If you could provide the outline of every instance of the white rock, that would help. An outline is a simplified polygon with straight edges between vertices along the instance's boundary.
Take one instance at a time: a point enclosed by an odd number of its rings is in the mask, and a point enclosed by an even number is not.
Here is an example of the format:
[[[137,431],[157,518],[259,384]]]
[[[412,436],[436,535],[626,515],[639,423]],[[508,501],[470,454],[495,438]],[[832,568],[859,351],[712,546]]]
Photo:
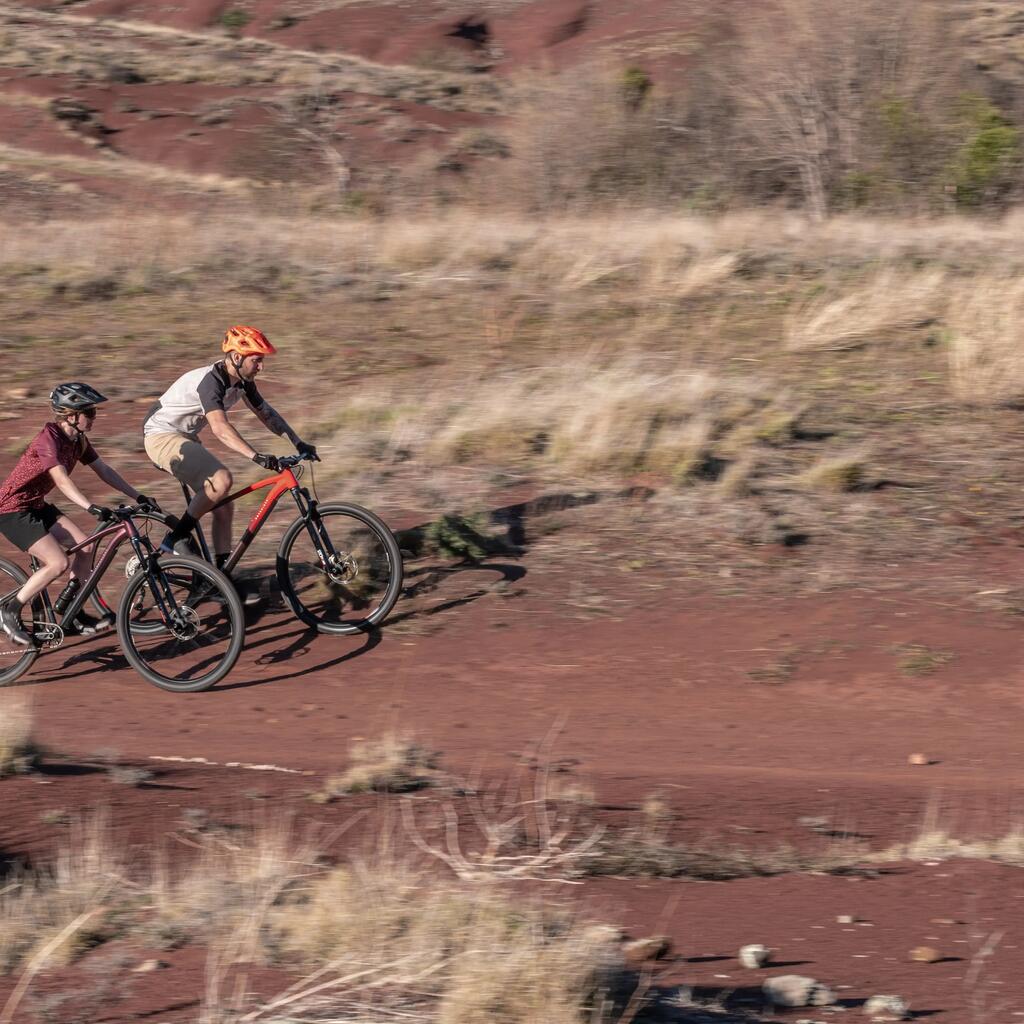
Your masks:
[[[815,1006],[829,1005],[836,1002],[837,997],[831,989],[812,978],[796,975],[785,975],[768,979],[762,984],[762,993],[767,1000],[776,1005],[788,1007]]]
[[[849,915],[845,914],[843,915],[838,915],[836,919],[837,923],[847,925],[856,923],[857,919],[854,915]]]
[[[741,965],[746,968],[755,969],[764,966],[768,961],[770,957],[770,950],[762,944],[749,944],[742,947],[738,953],[738,958]]]
[[[863,1006],[863,1013],[877,1021],[898,1021],[907,1019],[909,1012],[909,1007],[902,998],[892,995],[876,995],[869,998]]]
[[[142,962],[133,969],[133,973],[146,973],[167,968],[171,965],[164,961],[156,959],[150,959]]]

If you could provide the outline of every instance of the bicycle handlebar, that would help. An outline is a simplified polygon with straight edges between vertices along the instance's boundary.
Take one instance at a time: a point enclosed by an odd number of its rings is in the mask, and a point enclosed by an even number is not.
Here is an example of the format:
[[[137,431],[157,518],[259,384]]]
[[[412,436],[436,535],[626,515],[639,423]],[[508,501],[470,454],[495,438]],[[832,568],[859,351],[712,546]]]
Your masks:
[[[292,468],[301,462],[306,461],[321,461],[318,455],[304,454],[295,454],[297,455],[284,456],[278,457],[277,461],[282,470]]]

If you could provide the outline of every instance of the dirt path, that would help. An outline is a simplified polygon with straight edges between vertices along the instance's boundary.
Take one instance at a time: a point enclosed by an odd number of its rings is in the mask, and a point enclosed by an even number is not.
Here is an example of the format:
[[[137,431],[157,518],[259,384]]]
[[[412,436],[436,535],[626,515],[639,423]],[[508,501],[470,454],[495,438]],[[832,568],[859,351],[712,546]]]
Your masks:
[[[581,601],[566,577],[526,562],[526,573],[510,583],[505,563],[445,574],[436,589],[403,605],[379,639],[311,637],[280,609],[269,609],[251,622],[245,654],[228,683],[206,694],[176,696],[157,691],[133,675],[110,640],[82,640],[40,660],[25,683],[35,702],[42,741],[56,751],[82,756],[106,747],[139,764],[155,756],[273,764],[319,775],[343,767],[351,740],[406,729],[437,749],[451,771],[501,774],[558,730],[553,754],[593,786],[603,806],[630,808],[656,789],[666,796],[685,835],[747,846],[808,841],[807,818],[880,847],[912,838],[929,806],[956,835],[1003,835],[1018,822],[1024,790],[1024,699],[1019,622],[1014,616],[927,598],[849,591],[804,598],[675,596],[636,574],[619,594],[628,611],[610,615]],[[997,998],[1024,1010],[1024,977],[1015,969],[1024,932],[1024,878],[1018,869],[978,861],[898,866],[875,878],[798,875],[718,883],[598,879],[573,892],[637,932],[671,933],[677,947],[664,978],[753,999],[757,984],[729,960],[742,942],[760,941],[778,948],[782,964],[838,985],[850,1008],[877,991],[896,991],[943,1021],[973,1021],[970,1000]],[[182,792],[127,789],[118,795],[114,818],[131,832],[150,820],[175,820],[184,805],[229,807],[255,779],[283,804],[300,802],[314,783],[307,776],[246,773],[213,765],[196,770]],[[0,792],[10,811],[0,829],[0,846],[14,853],[40,846],[46,835],[27,781]],[[57,779],[44,801],[78,808],[112,799],[85,779],[76,795]],[[972,950],[995,930],[1005,933],[979,980],[970,970]],[[942,963],[909,963],[908,950],[928,943],[942,948]],[[924,752],[933,763],[918,768],[906,762],[910,752]],[[865,920],[863,927],[837,924],[843,913]],[[148,762],[178,772],[173,762]]]

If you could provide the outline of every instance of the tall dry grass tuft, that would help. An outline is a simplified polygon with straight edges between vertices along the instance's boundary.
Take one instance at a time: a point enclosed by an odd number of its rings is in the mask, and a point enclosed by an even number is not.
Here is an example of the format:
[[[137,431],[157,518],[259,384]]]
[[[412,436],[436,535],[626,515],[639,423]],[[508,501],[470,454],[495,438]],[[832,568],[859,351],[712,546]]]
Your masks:
[[[366,792],[407,792],[430,786],[437,776],[438,754],[421,745],[409,736],[392,732],[377,739],[356,741],[351,747],[348,769],[340,775],[330,777],[321,795],[327,799],[346,794]]]
[[[118,902],[124,892],[125,863],[121,855],[111,843],[107,818],[100,815],[75,825],[68,843],[60,849],[52,865],[39,870],[22,872],[11,879],[0,897],[0,971],[8,972],[24,962],[34,970],[70,962],[87,949],[108,937],[118,930]]]
[[[937,268],[909,271],[886,267],[874,273],[865,281],[838,281],[797,306],[787,319],[786,346],[792,350],[837,350],[870,341],[887,341],[886,335],[937,319],[945,307],[946,274]]]
[[[430,1020],[447,1024],[579,1024],[584,1020],[596,1022],[610,1020],[610,992],[619,982],[623,964],[616,944],[563,909],[508,894],[492,886],[466,888],[441,883],[396,861],[355,863],[329,871],[271,914],[270,927],[280,937],[281,947],[314,970],[307,984],[300,983],[267,1005],[260,1016],[298,1011],[313,1004],[335,1013],[375,1000],[383,1007],[401,1005],[412,1020]]]
[[[731,381],[702,370],[659,366],[657,362],[631,357],[603,359],[593,354],[573,363],[559,363],[500,374],[485,374],[414,396],[387,389],[361,396],[357,412],[349,410],[336,430],[335,446],[352,446],[354,416],[358,419],[360,443],[391,453],[402,452],[433,465],[485,464],[507,466],[530,464],[585,476],[622,475],[651,471],[679,485],[706,474],[712,444],[744,422],[762,415],[775,399],[754,379]],[[750,438],[757,441],[758,430],[751,430]]]
[[[288,817],[256,818],[238,830],[217,829],[199,834],[191,843],[197,848],[195,858],[172,867],[162,855],[157,857],[145,886],[149,909],[145,930],[156,944],[172,946],[213,936],[230,936],[238,957],[248,961],[260,960],[265,954],[262,926],[267,913],[286,888],[314,872],[320,853],[314,836],[299,836]]]
[[[949,359],[951,384],[955,395],[963,401],[983,405],[1017,404],[1024,401],[1024,283],[1016,276],[991,275],[978,277],[959,286],[950,297],[948,320],[951,332],[949,338]]]
[[[33,738],[33,709],[31,700],[23,695],[6,693],[0,699],[0,778],[29,771],[36,764],[42,750]]]

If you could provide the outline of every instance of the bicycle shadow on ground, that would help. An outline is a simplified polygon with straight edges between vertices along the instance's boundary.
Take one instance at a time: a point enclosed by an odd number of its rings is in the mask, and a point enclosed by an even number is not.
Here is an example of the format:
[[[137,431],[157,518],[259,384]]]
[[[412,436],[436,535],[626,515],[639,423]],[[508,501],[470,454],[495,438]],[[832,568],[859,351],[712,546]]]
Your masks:
[[[347,637],[327,637],[313,629],[299,626],[293,633],[285,634],[284,639],[289,641],[282,646],[264,653],[254,660],[257,667],[271,666],[289,662],[293,658],[309,653],[313,641],[322,638],[327,642],[357,638],[362,641],[359,647],[321,661],[269,676],[264,676],[219,684],[210,692],[227,691],[298,679],[311,674],[330,669],[369,653],[382,642],[381,630],[374,629]],[[246,650],[250,652],[283,638],[279,632],[253,643],[247,643]]]

